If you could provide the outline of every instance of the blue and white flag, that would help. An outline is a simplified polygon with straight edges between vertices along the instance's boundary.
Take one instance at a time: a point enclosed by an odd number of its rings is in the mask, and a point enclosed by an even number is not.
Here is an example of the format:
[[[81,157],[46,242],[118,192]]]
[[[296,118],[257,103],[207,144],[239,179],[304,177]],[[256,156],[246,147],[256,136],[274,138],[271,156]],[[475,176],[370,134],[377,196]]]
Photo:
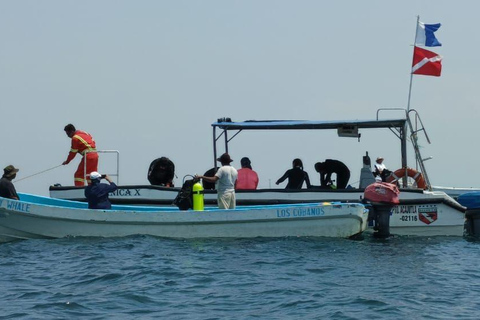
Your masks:
[[[425,23],[419,21],[418,24],[417,28],[416,33],[415,45],[425,46],[429,47],[442,46],[442,45],[436,38],[434,34],[440,27],[441,25],[440,23],[434,24],[423,24]]]

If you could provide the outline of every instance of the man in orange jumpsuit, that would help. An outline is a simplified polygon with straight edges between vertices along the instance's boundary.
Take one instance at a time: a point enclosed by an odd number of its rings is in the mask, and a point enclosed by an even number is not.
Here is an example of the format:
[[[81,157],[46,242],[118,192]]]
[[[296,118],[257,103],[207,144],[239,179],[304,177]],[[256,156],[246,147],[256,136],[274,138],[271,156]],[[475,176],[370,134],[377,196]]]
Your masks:
[[[98,171],[98,154],[96,151],[96,147],[94,139],[89,133],[79,130],[77,130],[73,124],[67,124],[64,129],[68,137],[72,139],[71,148],[66,161],[61,164],[66,165],[72,160],[73,160],[77,153],[81,154],[83,157],[74,175],[74,180],[75,186],[85,186],[85,175],[87,179],[88,184],[90,184],[90,173],[94,171]],[[86,176],[85,174],[85,160],[86,162]]]

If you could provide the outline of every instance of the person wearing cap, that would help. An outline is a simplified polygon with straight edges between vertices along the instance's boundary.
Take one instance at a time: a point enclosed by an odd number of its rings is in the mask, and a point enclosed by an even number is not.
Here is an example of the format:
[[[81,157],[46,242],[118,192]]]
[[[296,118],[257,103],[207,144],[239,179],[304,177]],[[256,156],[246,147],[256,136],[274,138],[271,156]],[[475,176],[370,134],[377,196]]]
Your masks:
[[[383,163],[384,159],[383,157],[377,157],[376,162],[374,165],[375,170],[373,173],[375,177],[380,177],[384,183],[389,175],[392,172],[387,169],[385,164]]]
[[[8,165],[8,166],[4,168],[4,173],[1,179],[0,180],[0,196],[4,198],[14,199],[15,200],[19,200],[19,197],[13,184],[12,181],[16,176],[16,174],[19,170],[12,165]]]
[[[245,190],[252,190],[257,189],[259,179],[257,174],[252,168],[250,159],[247,157],[243,157],[240,162],[242,168],[238,170],[238,175],[237,180],[235,185],[235,189],[240,190],[238,189]]]
[[[217,196],[218,206],[221,209],[235,209],[236,205],[235,190],[235,183],[237,179],[238,173],[236,169],[229,164],[233,161],[228,153],[224,153],[217,159],[222,165],[218,170],[213,177],[211,177],[200,175],[196,175],[196,177],[205,181],[216,183]]]
[[[307,188],[311,188],[310,180],[307,172],[303,171],[303,163],[301,159],[296,158],[292,162],[292,168],[286,171],[283,176],[276,181],[276,185],[278,185],[288,178],[288,182],[286,188],[287,189],[301,189],[305,181]]]
[[[77,130],[73,124],[69,124],[64,127],[65,134],[71,139],[71,148],[67,158],[62,164],[65,165],[69,164],[75,157],[77,153],[81,154],[83,158],[82,158],[74,175],[74,182],[75,186],[85,186],[85,176],[87,179],[87,183],[90,183],[89,175],[90,173],[98,170],[98,154],[96,151],[96,145],[95,141],[91,135],[85,131]],[[86,173],[85,170],[85,160],[86,162]]]
[[[336,189],[344,189],[347,187],[350,176],[350,171],[346,165],[342,162],[338,160],[326,159],[325,162],[318,162],[314,165],[315,169],[320,175],[320,182],[322,188],[332,188],[332,182],[331,177],[334,172],[336,175],[337,182]]]
[[[95,171],[90,173],[91,184],[86,187],[84,192],[88,202],[88,209],[111,209],[111,203],[108,197],[110,192],[117,190],[117,185],[112,181],[108,175],[103,176]],[[109,182],[109,184],[99,182],[103,178]]]

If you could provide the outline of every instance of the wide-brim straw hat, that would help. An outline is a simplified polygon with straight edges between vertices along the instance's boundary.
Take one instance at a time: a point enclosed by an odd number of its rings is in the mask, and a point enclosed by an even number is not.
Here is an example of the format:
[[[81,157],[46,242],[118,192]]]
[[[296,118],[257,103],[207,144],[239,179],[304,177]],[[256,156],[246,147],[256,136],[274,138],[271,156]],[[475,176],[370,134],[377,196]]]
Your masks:
[[[230,157],[231,156],[227,153],[222,154],[218,159],[217,157],[217,161],[221,162],[222,163],[229,163],[233,161]]]

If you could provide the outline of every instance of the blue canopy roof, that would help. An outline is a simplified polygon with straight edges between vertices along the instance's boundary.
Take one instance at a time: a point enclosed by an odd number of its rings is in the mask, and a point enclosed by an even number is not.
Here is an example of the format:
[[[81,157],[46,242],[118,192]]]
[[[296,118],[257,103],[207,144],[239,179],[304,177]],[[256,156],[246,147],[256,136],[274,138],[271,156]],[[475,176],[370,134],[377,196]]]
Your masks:
[[[226,130],[261,130],[290,129],[294,130],[307,129],[334,129],[351,126],[359,127],[359,129],[366,128],[396,128],[405,127],[406,119],[371,120],[336,121],[321,121],[299,120],[250,120],[242,122],[230,122],[223,119],[219,119],[219,122],[212,123],[212,127],[217,127]]]

